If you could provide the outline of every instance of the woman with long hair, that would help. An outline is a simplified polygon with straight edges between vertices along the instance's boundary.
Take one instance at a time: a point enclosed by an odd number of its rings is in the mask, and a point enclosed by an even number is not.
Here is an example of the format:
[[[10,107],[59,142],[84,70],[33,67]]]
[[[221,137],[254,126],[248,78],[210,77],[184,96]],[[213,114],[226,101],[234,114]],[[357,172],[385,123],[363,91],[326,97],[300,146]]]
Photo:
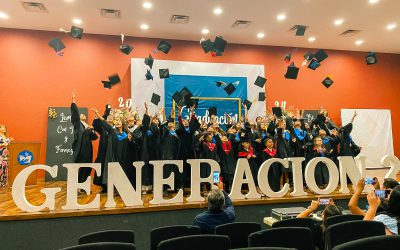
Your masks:
[[[8,174],[9,170],[8,163],[8,155],[9,153],[8,148],[9,144],[13,141],[13,138],[7,136],[7,128],[4,124],[0,124],[0,188],[6,187],[7,186]]]

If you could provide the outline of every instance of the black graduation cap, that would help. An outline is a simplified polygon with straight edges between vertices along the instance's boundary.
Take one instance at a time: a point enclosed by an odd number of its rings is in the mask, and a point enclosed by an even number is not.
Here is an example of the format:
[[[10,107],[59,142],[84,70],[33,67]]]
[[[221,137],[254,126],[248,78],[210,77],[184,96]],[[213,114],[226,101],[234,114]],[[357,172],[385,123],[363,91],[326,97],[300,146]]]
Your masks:
[[[144,61],[146,65],[148,65],[150,68],[151,70],[154,62],[153,56],[152,58],[151,54],[149,54],[149,56],[147,58],[146,57]]]
[[[216,81],[216,85],[217,87],[221,87],[222,85],[226,86],[227,84],[225,82],[221,81]]]
[[[182,98],[181,94],[177,91],[173,94],[172,99],[177,103],[179,103]]]
[[[104,87],[104,88],[111,89],[112,88],[112,84],[108,81],[102,81],[102,83]]]
[[[314,54],[313,53],[309,51],[310,52],[308,52],[303,56],[305,60],[310,61],[314,56]]]
[[[308,68],[312,69],[313,70],[314,70],[320,66],[321,65],[316,59],[312,59],[308,66]]]
[[[286,79],[297,79],[298,74],[299,70],[299,68],[297,68],[294,64],[294,62],[293,62],[287,67],[287,71],[285,75],[284,75]]]
[[[65,47],[65,46],[61,39],[57,38],[54,38],[49,41],[48,45],[54,49],[56,53],[57,53],[64,49]]]
[[[219,52],[224,52],[225,48],[227,44],[227,41],[222,38],[224,37],[220,36],[217,36],[215,39],[213,49],[214,47],[214,51],[218,53]]]
[[[217,113],[217,107],[210,107],[208,110],[209,117],[210,116],[215,115],[216,117]]]
[[[114,74],[108,77],[109,81],[112,85],[114,85],[121,82],[120,78],[118,74]]]
[[[260,76],[258,76],[254,83],[254,85],[258,86],[262,88],[263,88],[267,80],[267,79]]]
[[[314,58],[319,62],[321,62],[327,58],[328,56],[326,52],[322,49],[318,50],[314,55]]]
[[[186,106],[190,106],[192,103],[191,97],[194,95],[185,87],[183,88],[182,88],[180,92],[181,98],[181,103],[183,102]]]
[[[145,73],[146,80],[153,80],[153,77],[150,70],[147,70],[146,75]]]
[[[265,101],[266,98],[265,93],[266,92],[259,92],[258,101]]]
[[[77,39],[81,39],[83,34],[83,29],[75,26],[71,26],[70,32],[70,36]]]
[[[202,41],[201,40],[201,45],[205,53],[207,53],[213,50],[214,44],[210,39]]]
[[[239,136],[240,142],[249,142],[251,139],[251,131],[250,131],[247,129],[241,128],[239,131]]]
[[[307,27],[303,25],[296,25],[296,36],[304,36],[305,32]]]
[[[157,48],[158,50],[164,52],[162,53],[168,54],[168,53],[172,46],[167,42],[163,40],[161,40],[158,45]]]
[[[368,65],[376,64],[377,63],[377,59],[376,54],[375,52],[368,52],[365,58],[367,66]]]
[[[159,75],[160,79],[167,78],[169,78],[169,69],[159,69]]]
[[[228,95],[230,95],[236,90],[235,86],[231,83],[229,83],[224,89]]]
[[[290,54],[286,54],[284,60],[287,64],[288,63],[291,61],[291,54],[289,53]]]
[[[245,106],[246,104],[247,110],[249,110],[252,105],[252,102],[248,101],[250,100],[245,99],[243,103]]]
[[[119,50],[123,53],[127,55],[131,54],[130,53],[133,49],[133,47],[127,44],[121,44]]]
[[[281,107],[272,107],[272,112],[275,116],[279,118],[283,116],[282,109]]]
[[[153,93],[152,95],[151,102],[152,103],[156,105],[157,107],[158,105],[158,104],[160,101],[160,96],[157,94]]]
[[[329,88],[334,82],[330,77],[326,77],[322,82],[323,85],[327,88]]]

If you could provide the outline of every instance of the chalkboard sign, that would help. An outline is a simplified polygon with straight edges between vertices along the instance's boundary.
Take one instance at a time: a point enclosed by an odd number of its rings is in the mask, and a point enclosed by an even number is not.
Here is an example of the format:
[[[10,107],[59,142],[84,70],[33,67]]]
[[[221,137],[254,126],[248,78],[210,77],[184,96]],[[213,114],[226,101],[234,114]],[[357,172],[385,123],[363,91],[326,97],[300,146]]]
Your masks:
[[[303,118],[305,118],[305,122],[311,123],[317,116],[319,112],[318,110],[304,110],[303,114]]]
[[[52,107],[52,112],[48,112],[54,116],[49,115],[47,125],[47,136],[46,159],[46,164],[50,166],[59,165],[58,171],[57,178],[52,178],[46,171],[46,181],[67,180],[67,170],[61,166],[64,163],[73,163],[73,152],[72,148],[73,136],[73,126],[71,122],[71,112],[70,107]],[[80,114],[85,114],[87,117],[87,108],[80,108],[79,110]]]

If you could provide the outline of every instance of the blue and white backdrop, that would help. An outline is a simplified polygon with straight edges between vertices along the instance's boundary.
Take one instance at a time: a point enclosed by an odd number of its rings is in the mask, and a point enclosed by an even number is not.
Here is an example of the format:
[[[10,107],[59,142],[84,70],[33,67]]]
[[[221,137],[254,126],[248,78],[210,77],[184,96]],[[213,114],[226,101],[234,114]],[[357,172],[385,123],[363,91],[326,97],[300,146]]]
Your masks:
[[[149,109],[153,113],[162,106],[166,107],[167,116],[170,114],[172,106],[172,95],[184,87],[188,88],[192,92],[194,97],[231,98],[241,98],[242,103],[246,98],[250,101],[254,101],[249,112],[249,118],[254,119],[259,115],[265,113],[265,102],[258,102],[258,93],[266,90],[253,84],[258,75],[264,76],[264,65],[236,64],[214,63],[190,62],[183,61],[155,60],[154,63],[152,73],[154,80],[146,80],[145,75],[149,66],[144,64],[144,58],[131,58],[131,97],[134,103],[143,112],[143,102],[150,103],[153,92],[161,96],[161,100],[158,107],[151,103]],[[217,107],[217,115],[223,124],[224,122],[224,114],[227,113],[238,116],[238,102],[233,100],[200,100],[198,106],[196,113],[197,116],[207,117],[207,111],[209,107]],[[216,87],[216,81],[222,81],[228,83],[235,83],[236,91],[229,96],[222,87]],[[170,77],[165,79],[159,79],[158,69],[168,68],[170,73]],[[183,116],[188,115],[185,109]]]

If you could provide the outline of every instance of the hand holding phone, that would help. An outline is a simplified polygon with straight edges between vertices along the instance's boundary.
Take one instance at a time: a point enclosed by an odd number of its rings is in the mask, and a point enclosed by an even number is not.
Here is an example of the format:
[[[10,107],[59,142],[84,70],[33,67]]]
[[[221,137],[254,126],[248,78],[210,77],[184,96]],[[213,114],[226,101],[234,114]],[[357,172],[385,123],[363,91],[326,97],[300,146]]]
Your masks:
[[[371,185],[375,184],[375,180],[372,178],[365,178],[365,184],[371,184]]]
[[[383,198],[387,198],[389,196],[390,192],[390,190],[375,190],[375,195],[378,197]]]
[[[214,184],[218,184],[220,181],[220,172],[218,171],[214,171],[213,174],[213,182]]]
[[[329,198],[325,198],[327,199],[319,199],[319,204],[322,205],[329,205],[330,201],[329,202]]]

